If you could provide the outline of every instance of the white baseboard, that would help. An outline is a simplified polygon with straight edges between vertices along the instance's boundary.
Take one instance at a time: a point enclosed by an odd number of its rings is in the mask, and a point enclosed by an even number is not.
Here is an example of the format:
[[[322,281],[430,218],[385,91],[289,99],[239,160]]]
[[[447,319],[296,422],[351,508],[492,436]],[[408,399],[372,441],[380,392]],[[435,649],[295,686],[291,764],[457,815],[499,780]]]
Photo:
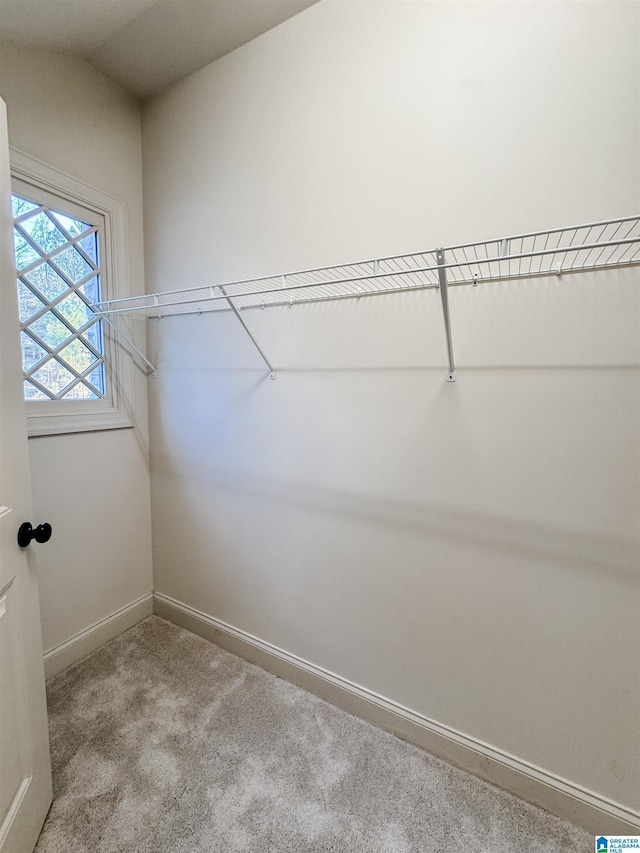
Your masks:
[[[153,613],[153,593],[148,593],[93,624],[72,638],[45,652],[44,657],[45,676],[48,679],[56,675],[68,666],[78,661],[99,647]]]
[[[254,636],[184,604],[162,593],[154,592],[154,613],[211,641],[233,653],[357,716],[513,794],[585,829],[595,835],[627,834],[636,835],[640,827],[640,813],[606,798],[475,738],[450,728]]]

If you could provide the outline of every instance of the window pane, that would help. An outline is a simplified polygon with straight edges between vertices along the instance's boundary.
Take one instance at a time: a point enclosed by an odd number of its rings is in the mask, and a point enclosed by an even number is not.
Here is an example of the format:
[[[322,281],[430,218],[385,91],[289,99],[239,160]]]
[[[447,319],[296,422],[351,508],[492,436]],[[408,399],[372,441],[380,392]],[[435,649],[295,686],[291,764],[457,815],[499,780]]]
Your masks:
[[[14,219],[26,213],[36,209],[38,205],[19,196],[13,195],[12,198],[12,212]]]
[[[41,212],[25,220],[20,223],[22,229],[29,234],[32,240],[46,253],[51,252],[68,241],[67,237],[57,228],[52,219],[47,216],[45,212]]]
[[[24,276],[25,278],[39,290],[47,300],[52,301],[69,288],[67,284],[58,274],[49,263],[43,263]]]
[[[99,399],[100,395],[83,383],[79,383],[68,392],[64,395],[64,400],[90,399]]]
[[[59,394],[63,389],[75,379],[72,373],[53,358],[37,371],[33,376],[40,384],[55,394]]]
[[[56,308],[71,324],[76,330],[85,324],[92,318],[96,316],[80,298],[76,293],[73,293],[61,302],[57,304]]]
[[[78,244],[82,249],[92,260],[97,267],[98,265],[98,245],[97,232],[95,232],[78,241]]]
[[[21,334],[21,340],[23,359],[23,370],[28,371],[38,362],[47,355],[47,351],[38,344],[28,335],[24,331]]]
[[[100,292],[98,275],[96,275],[78,289],[87,297],[90,302],[95,303],[100,302]]]
[[[102,322],[99,321],[84,331],[82,336],[99,352],[103,353],[102,332]]]
[[[24,322],[38,311],[44,307],[44,303],[21,281],[18,281],[18,294],[19,314],[21,322]]]
[[[16,262],[16,268],[20,270],[28,266],[41,258],[41,254],[32,246],[25,239],[15,228],[14,231],[14,242]]]
[[[55,348],[72,335],[68,328],[56,317],[50,312],[48,312],[33,323],[29,325],[29,329],[33,330],[38,337],[48,346],[53,349]]]
[[[93,271],[93,269],[76,249],[72,245],[52,259],[54,264],[71,280],[75,283],[77,283]]]
[[[74,238],[91,228],[91,225],[79,219],[68,216],[58,211],[51,211],[52,216],[66,231],[72,238]]]
[[[24,385],[25,400],[29,401],[42,400],[50,400],[50,398],[33,385],[27,380],[25,380]]]
[[[103,397],[105,393],[105,374],[104,363],[101,363],[89,376],[88,378],[91,383],[100,393]]]
[[[91,364],[92,362],[97,360],[94,354],[79,340],[75,339],[59,353],[59,358],[69,365],[79,373],[83,373]]]

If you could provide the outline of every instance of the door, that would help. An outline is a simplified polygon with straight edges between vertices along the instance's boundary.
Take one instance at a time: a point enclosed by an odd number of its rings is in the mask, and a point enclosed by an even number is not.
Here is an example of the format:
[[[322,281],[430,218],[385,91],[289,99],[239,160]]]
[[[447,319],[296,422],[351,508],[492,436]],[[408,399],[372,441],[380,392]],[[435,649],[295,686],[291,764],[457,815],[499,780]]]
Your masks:
[[[36,544],[21,550],[15,537],[22,522],[31,521],[31,500],[17,307],[17,301],[11,233],[9,155],[5,104],[0,98],[0,853],[31,853],[52,799],[51,775],[44,684],[44,673],[35,554]]]

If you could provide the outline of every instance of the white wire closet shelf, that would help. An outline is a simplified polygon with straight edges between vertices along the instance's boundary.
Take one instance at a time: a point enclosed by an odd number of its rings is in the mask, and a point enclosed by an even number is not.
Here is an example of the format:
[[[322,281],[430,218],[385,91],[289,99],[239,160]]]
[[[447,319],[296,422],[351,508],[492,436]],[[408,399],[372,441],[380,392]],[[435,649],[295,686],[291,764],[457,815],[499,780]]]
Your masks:
[[[382,257],[352,263],[221,283],[208,283],[190,288],[100,302],[96,305],[102,316],[142,311],[149,317],[164,317],[178,314],[233,310],[255,345],[274,379],[275,371],[239,314],[243,310],[330,300],[349,299],[427,289],[440,289],[446,333],[450,381],[456,379],[447,291],[449,287],[525,278],[617,268],[640,264],[640,215],[632,216],[451,246],[406,254]]]

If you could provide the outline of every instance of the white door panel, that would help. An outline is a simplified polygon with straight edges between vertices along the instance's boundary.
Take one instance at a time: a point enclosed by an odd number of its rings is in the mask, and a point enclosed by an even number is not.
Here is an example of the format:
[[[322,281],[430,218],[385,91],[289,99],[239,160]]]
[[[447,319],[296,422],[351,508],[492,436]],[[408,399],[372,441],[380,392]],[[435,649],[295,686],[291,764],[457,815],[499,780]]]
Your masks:
[[[34,548],[47,546],[32,545],[24,549],[19,548],[16,537],[20,523],[31,520],[31,495],[23,392],[15,278],[11,235],[9,159],[5,104],[0,99],[0,853],[31,853],[52,799],[39,604]]]

